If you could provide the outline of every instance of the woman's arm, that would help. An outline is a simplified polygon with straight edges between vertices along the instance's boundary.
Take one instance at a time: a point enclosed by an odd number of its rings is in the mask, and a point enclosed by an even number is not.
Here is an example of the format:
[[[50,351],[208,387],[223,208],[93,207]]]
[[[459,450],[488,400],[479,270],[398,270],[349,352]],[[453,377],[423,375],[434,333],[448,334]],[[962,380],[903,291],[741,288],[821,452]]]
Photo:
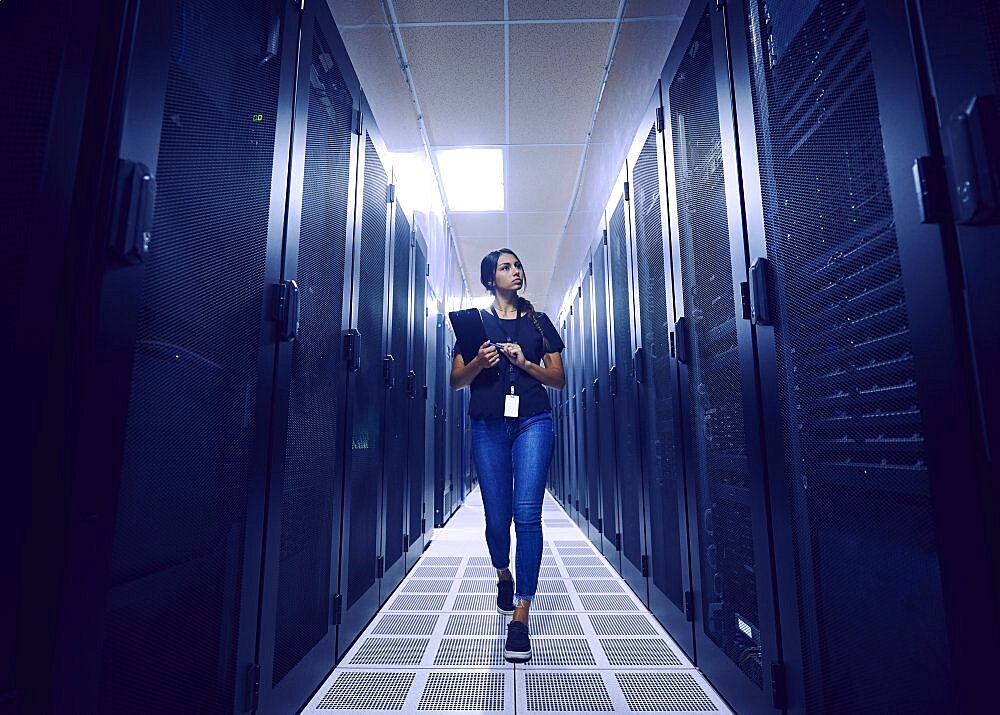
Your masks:
[[[504,351],[508,358],[518,367],[524,370],[530,375],[546,386],[560,390],[565,387],[565,377],[560,354],[556,352],[544,354],[542,358],[542,365],[532,363],[527,361],[520,346],[513,343],[506,343]]]
[[[499,353],[487,340],[480,348],[477,355],[467,366],[460,352],[456,351],[453,358],[450,380],[450,385],[453,390],[461,389],[470,384],[483,369],[492,368],[499,362]]]

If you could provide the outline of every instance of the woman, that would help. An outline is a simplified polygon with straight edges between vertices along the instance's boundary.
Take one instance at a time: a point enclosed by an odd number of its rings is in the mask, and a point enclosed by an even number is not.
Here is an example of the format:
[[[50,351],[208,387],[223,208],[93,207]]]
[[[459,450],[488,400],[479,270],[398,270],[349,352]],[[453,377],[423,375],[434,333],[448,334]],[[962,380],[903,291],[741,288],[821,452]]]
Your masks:
[[[554,440],[550,402],[545,387],[563,389],[565,382],[560,353],[565,346],[549,319],[516,293],[526,285],[523,265],[511,249],[503,248],[487,254],[481,262],[481,283],[495,298],[490,310],[482,313],[488,339],[468,365],[456,350],[450,380],[453,390],[471,386],[470,412],[473,455],[484,503],[487,545],[498,576],[497,610],[513,617],[507,632],[504,657],[511,662],[527,662],[531,657],[528,624],[529,606],[535,594],[542,555],[541,509]],[[517,591],[510,570],[510,523],[515,523]]]

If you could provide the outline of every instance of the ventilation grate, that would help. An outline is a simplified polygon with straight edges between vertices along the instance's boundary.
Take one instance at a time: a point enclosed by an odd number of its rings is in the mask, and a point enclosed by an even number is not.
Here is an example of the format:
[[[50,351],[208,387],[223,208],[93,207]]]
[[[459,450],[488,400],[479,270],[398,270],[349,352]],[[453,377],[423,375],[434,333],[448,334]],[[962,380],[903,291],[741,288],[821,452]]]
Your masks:
[[[593,628],[598,636],[632,636],[659,635],[656,629],[646,616],[627,614],[599,614],[589,616]]]
[[[431,672],[429,676],[419,702],[417,710],[505,711],[504,686],[505,672],[473,673],[447,673]]]
[[[583,555],[563,555],[562,558],[563,563],[568,566],[602,566],[606,563],[601,557],[593,555],[581,556]]]
[[[589,646],[588,641],[584,638],[536,638],[531,641],[532,645],[532,663],[536,665],[549,666],[576,665],[581,666],[588,665],[595,666],[596,662]]]
[[[490,595],[458,595],[455,600],[452,611],[496,611],[496,605],[495,597]]]
[[[420,559],[419,566],[458,566],[461,564],[462,556],[425,556]]]
[[[575,610],[572,600],[569,595],[538,595],[532,602],[532,611],[571,611]]]
[[[506,634],[506,625],[509,620],[507,616],[499,614],[494,615],[472,614],[458,614],[449,616],[444,635],[454,635],[501,636]],[[537,619],[542,617],[532,615],[532,633],[537,631]]]
[[[672,711],[717,712],[718,708],[691,674],[687,673],[614,673],[631,710],[636,711]]]
[[[535,673],[525,672],[525,694],[528,711],[558,711],[562,712],[581,711],[614,711],[613,705],[601,675],[596,673]]]
[[[624,588],[619,582],[611,580],[591,580],[573,580],[572,584],[577,593],[588,594],[623,594],[627,593]]]
[[[497,585],[496,581],[488,580],[462,580],[459,589],[459,593],[496,593],[497,589]]]
[[[386,610],[389,611],[440,611],[444,606],[447,596],[441,595],[425,595],[403,594],[397,596],[391,603]]]
[[[372,631],[372,635],[431,635],[436,627],[438,616],[430,615],[387,614],[381,618]]]
[[[541,563],[541,565],[546,566],[554,566],[559,565],[554,556],[543,556]]]
[[[572,540],[556,540],[552,542],[555,546],[560,548],[565,547],[583,546],[587,546],[588,542],[583,539],[576,539]]]
[[[608,578],[615,575],[608,568],[601,566],[565,566],[567,573],[571,578]]]
[[[561,578],[562,575],[559,566],[541,566],[539,572],[539,578]]]
[[[412,575],[417,578],[452,578],[456,577],[458,570],[458,566],[418,566],[414,570]]]
[[[584,609],[590,611],[635,611],[639,610],[635,603],[626,595],[622,594],[597,594],[593,595],[583,595],[579,596]]]
[[[500,666],[504,664],[504,638],[443,638],[441,642],[434,660],[434,666]]]
[[[537,591],[536,592],[540,594],[553,594],[568,593],[565,581],[554,579],[543,579],[538,581]]]
[[[466,567],[464,574],[464,578],[491,578],[495,579],[497,575],[496,569],[492,568],[492,566],[488,567],[474,566],[476,567]]]
[[[477,556],[475,557],[470,557],[468,561],[467,566],[492,566],[492,562],[490,557]]]
[[[410,579],[402,589],[402,593],[449,593],[453,581],[440,579]]]
[[[584,631],[578,617],[574,615],[558,614],[538,614],[532,613],[530,619],[530,632],[532,636],[546,636],[583,635]]]
[[[597,555],[592,547],[585,546],[566,546],[558,548],[561,555]]]
[[[402,709],[411,685],[415,678],[416,673],[370,672],[345,671],[338,675],[333,683],[316,708],[353,711],[362,710],[389,711]]]
[[[402,638],[398,637],[390,638],[378,637],[380,638],[368,638],[355,653],[350,662],[351,665],[419,665],[421,661],[429,643],[429,638]]]
[[[629,638],[627,639],[600,639],[600,643],[607,657],[609,664],[613,666],[682,666],[683,664],[669,646],[665,640],[648,638]]]

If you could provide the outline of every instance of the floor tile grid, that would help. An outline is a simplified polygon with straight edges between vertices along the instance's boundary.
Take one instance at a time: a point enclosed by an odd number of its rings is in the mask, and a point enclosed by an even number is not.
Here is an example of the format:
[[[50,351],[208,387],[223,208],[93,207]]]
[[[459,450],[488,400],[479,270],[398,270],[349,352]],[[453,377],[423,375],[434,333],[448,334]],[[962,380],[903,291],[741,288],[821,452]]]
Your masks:
[[[546,704],[558,706],[552,712],[590,712],[580,708],[600,702],[606,705],[595,712],[631,711],[625,689],[632,693],[632,705],[645,712],[661,711],[637,700],[634,693],[654,692],[653,700],[663,701],[669,712],[689,712],[676,701],[676,683],[670,682],[670,697],[654,697],[656,692],[666,692],[661,682],[647,682],[649,679],[683,678],[693,683],[689,690],[699,695],[693,712],[726,711],[722,701],[574,523],[565,528],[546,526],[543,568],[558,569],[559,577],[540,579],[540,586],[562,582],[566,592],[549,594],[541,587],[532,614],[538,624],[541,618],[576,618],[573,635],[532,633],[533,662],[517,667],[502,661],[503,635],[508,617],[495,612],[495,572],[482,564],[489,562],[482,531],[482,504],[477,489],[443,529],[436,530],[432,544],[303,712],[433,712],[435,703],[443,706],[440,712],[470,710],[544,713]],[[379,676],[385,682],[412,677],[404,699],[401,691],[381,699],[384,707],[370,711],[357,706],[365,703],[345,701],[342,707],[319,707],[325,693],[334,693],[337,678]],[[610,636],[604,628],[599,633],[593,618],[625,618],[652,635]],[[602,598],[600,592],[608,583],[622,583],[624,592],[615,594],[616,610],[587,608],[584,599]],[[599,563],[607,572],[599,578],[573,577],[570,568],[597,568]],[[542,512],[545,517],[566,518],[561,508],[548,494]],[[412,618],[420,621],[411,634],[394,626],[392,619]],[[478,610],[457,610],[479,595]],[[456,674],[459,679],[444,686],[442,673]],[[409,597],[406,609],[394,610],[397,599]],[[651,651],[659,665],[641,664]],[[414,597],[424,599],[425,609],[413,608]],[[396,632],[377,635],[380,625]],[[629,657],[636,645],[650,646]],[[553,701],[552,684],[560,684]],[[605,694],[598,696],[590,691],[595,687]],[[443,687],[445,695],[431,696]],[[599,590],[588,584],[603,582]],[[574,692],[584,700],[573,702]],[[619,679],[627,677],[624,690]],[[516,540],[512,532],[512,556]],[[485,625],[485,634],[475,630]]]

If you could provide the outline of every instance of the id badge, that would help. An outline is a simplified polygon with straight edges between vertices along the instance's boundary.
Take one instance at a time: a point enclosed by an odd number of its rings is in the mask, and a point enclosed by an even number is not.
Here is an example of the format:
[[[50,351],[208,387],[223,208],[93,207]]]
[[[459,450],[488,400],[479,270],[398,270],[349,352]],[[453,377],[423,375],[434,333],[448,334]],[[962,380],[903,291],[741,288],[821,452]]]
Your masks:
[[[504,416],[515,418],[519,416],[519,396],[514,394],[509,394],[505,396],[505,403]]]

